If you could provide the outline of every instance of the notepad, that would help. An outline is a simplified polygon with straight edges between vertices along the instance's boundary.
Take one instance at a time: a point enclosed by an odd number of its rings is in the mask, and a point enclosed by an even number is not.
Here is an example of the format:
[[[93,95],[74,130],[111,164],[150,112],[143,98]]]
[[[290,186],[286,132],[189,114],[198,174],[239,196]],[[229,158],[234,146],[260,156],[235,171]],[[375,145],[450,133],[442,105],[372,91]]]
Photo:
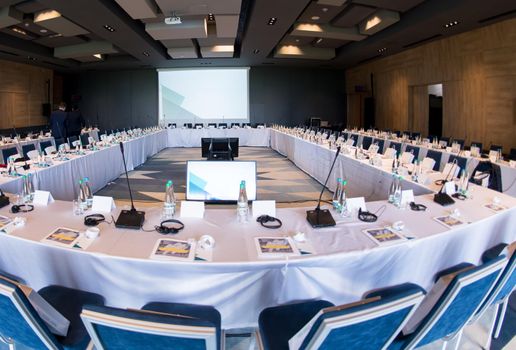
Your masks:
[[[80,235],[79,231],[67,228],[59,227],[43,239],[42,242],[51,244],[63,247],[74,247],[74,246]]]
[[[362,231],[365,235],[378,245],[388,245],[397,243],[402,242],[406,240],[406,238],[389,228],[372,228],[374,229],[369,229]]]
[[[196,244],[195,240],[191,240],[185,241],[186,240],[166,239],[159,239],[156,243],[154,248],[150,256],[151,259],[173,260],[180,261],[193,261],[195,256]]]
[[[290,237],[254,237],[255,244],[257,251],[259,257],[275,257],[292,256],[296,256],[300,255],[300,253],[293,241]]]
[[[449,215],[445,215],[447,216],[438,216],[433,219],[440,223],[449,228],[452,228],[458,226],[464,225],[464,222],[459,219],[456,218],[456,217]]]

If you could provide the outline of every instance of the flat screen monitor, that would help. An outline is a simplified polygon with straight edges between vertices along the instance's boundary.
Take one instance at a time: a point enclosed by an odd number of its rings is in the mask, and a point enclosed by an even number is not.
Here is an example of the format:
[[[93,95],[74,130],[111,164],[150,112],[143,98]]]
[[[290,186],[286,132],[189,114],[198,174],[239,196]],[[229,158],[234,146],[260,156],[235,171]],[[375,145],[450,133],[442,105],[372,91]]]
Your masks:
[[[201,138],[201,149],[202,153],[201,157],[204,158],[208,158],[209,156],[209,148],[212,141],[213,139],[213,142],[222,142],[226,143],[228,138]],[[233,158],[237,158],[239,155],[239,138],[229,138],[229,142],[232,150],[232,154]]]
[[[211,202],[219,202],[223,203],[230,202],[235,202],[238,200],[240,184],[242,180],[246,180],[246,189],[248,200],[256,200],[256,161],[187,161],[187,177],[186,200],[199,200]]]

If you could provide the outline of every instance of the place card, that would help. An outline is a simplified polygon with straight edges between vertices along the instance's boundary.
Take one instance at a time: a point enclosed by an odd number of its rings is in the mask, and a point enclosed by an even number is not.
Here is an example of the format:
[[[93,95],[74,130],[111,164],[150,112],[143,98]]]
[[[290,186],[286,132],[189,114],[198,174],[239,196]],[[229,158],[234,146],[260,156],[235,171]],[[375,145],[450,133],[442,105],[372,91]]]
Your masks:
[[[54,202],[54,200],[50,192],[48,191],[36,190],[34,194],[33,203],[33,204],[38,205],[46,206],[50,203]]]
[[[267,215],[272,217],[276,217],[276,201],[274,200],[256,200],[252,202],[252,214],[254,218],[256,218],[263,215]]]
[[[117,207],[116,206],[113,197],[103,196],[93,196],[92,209],[93,212],[103,212],[108,213]]]
[[[347,208],[350,213],[358,212],[360,208],[363,211],[367,211],[367,210],[364,197],[356,197],[354,198],[347,198],[346,200],[346,204]]]
[[[412,189],[408,190],[403,190],[401,194],[401,206],[414,202],[414,194]]]
[[[507,209],[508,208],[504,206],[499,204],[492,203],[488,203],[483,206],[495,212],[499,212]]]
[[[456,189],[455,182],[451,181],[447,181],[445,184],[444,188],[444,192],[450,196],[456,193]]]
[[[180,215],[181,217],[202,218],[204,217],[204,213],[205,209],[204,202],[200,201],[199,202],[195,201],[181,201]]]

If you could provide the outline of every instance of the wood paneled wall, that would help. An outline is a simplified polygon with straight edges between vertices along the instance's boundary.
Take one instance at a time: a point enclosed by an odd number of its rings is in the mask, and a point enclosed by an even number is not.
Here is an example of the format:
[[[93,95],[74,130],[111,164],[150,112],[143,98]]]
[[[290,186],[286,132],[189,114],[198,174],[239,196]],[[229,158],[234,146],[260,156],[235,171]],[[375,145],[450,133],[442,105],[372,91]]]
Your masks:
[[[428,128],[428,98],[425,94],[426,85],[443,83],[443,135],[461,139],[465,138],[467,143],[480,140],[487,147],[490,143],[503,145],[506,153],[511,147],[516,149],[516,18],[505,21],[430,43],[387,57],[370,62],[348,70],[346,76],[348,100],[354,98],[355,85],[370,86],[370,74],[374,76],[374,87],[376,102],[376,126],[382,128],[418,131],[426,133]],[[360,116],[352,115],[360,108],[348,109],[348,121],[363,120]]]
[[[24,127],[38,125],[44,125],[48,123],[48,118],[43,116],[43,104],[52,101],[52,96],[48,97],[48,88],[47,84],[50,84],[50,94],[52,94],[53,71],[49,69],[8,61],[0,61],[0,129],[16,127]]]

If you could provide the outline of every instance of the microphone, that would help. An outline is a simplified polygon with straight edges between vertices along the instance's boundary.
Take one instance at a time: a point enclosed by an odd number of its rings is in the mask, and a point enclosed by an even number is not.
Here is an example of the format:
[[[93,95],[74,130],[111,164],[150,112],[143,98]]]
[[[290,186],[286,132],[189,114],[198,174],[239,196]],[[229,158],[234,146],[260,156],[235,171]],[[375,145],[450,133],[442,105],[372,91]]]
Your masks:
[[[437,185],[444,185],[448,180],[448,178],[454,168],[454,166],[452,166],[457,164],[457,158],[456,158],[452,161],[452,165],[449,170],[447,175],[446,175],[444,179],[436,180],[435,183]]]
[[[336,154],[330,169],[327,177],[321,191],[316,208],[314,210],[310,210],[306,212],[307,216],[307,220],[313,228],[319,228],[324,227],[335,226],[336,224],[329,210],[327,209],[321,210],[320,208],[322,197],[328,181],[340,152],[341,147],[339,145],[336,150]]]
[[[438,181],[442,181],[442,186],[438,193],[437,192],[434,196],[434,202],[435,202],[443,206],[448,206],[453,204],[456,202],[449,195],[443,192],[443,190],[445,186],[449,176],[454,168],[454,166],[457,162],[457,158],[456,157],[453,161],[449,171],[444,180],[438,180]],[[437,184],[437,180],[436,183]]]
[[[134,206],[133,198],[129,180],[125,157],[124,153],[123,142],[120,142],[120,148],[123,160],[125,173],[129,192],[131,203],[131,210],[122,210],[118,218],[115,223],[116,228],[136,229],[138,230],[142,227],[145,217],[145,212],[141,211],[137,211]]]

